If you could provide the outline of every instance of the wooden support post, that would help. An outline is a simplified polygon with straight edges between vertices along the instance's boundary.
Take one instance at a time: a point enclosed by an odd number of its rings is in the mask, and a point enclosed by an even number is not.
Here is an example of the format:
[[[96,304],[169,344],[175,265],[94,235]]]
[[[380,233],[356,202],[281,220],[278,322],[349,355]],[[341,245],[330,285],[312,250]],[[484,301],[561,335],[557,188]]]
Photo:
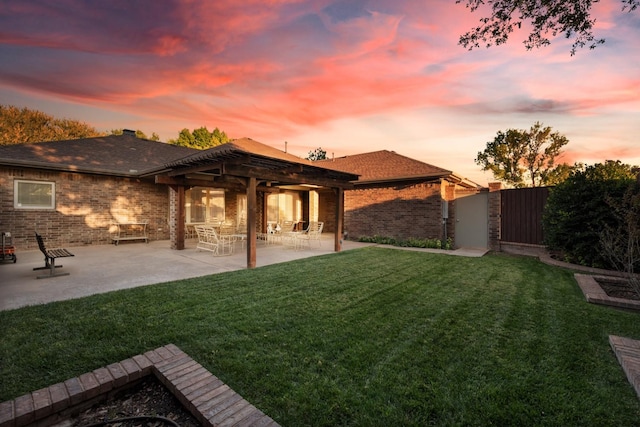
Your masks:
[[[176,241],[176,249],[181,250],[185,249],[185,219],[186,215],[185,208],[185,204],[186,200],[185,195],[185,190],[184,186],[177,186],[177,208]]]
[[[257,182],[255,177],[248,178],[247,193],[247,268],[251,269],[256,267],[256,254],[257,234],[256,230],[257,208]]]
[[[179,185],[169,185],[170,197],[169,227],[170,231],[170,248],[176,250],[183,250],[185,247],[185,190],[183,186]]]
[[[344,214],[344,189],[340,188],[335,189],[336,199],[336,213],[335,211],[336,219],[335,242],[334,248],[335,252],[341,252],[343,234]]]

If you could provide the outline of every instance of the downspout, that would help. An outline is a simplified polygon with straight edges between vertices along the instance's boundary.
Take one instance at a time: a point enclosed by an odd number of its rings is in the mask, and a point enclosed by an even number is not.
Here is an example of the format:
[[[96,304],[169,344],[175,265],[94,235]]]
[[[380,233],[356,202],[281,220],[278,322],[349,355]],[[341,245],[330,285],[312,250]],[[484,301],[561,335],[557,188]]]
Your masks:
[[[443,233],[443,237],[442,241],[444,245],[447,240],[448,235],[447,231],[448,211],[448,201],[444,199],[442,201],[442,213]]]

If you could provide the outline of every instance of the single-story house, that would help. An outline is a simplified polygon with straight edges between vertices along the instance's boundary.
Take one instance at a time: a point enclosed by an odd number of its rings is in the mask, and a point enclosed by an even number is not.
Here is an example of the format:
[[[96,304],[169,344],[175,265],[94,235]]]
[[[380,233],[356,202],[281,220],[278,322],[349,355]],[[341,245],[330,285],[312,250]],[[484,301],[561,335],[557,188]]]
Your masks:
[[[11,232],[16,249],[35,248],[34,230],[42,233],[53,246],[70,246],[111,243],[115,224],[130,222],[144,222],[150,239],[169,239],[173,249],[183,249],[188,224],[227,219],[246,224],[250,239],[247,247],[248,267],[255,265],[255,245],[250,238],[266,231],[270,223],[294,220],[302,227],[310,221],[324,221],[324,231],[334,233],[335,249],[339,252],[343,230],[350,238],[376,234],[399,238],[429,238],[452,237],[455,210],[453,202],[459,194],[479,191],[479,187],[449,171],[387,151],[382,151],[315,162],[308,161],[247,138],[240,139],[206,150],[199,150],[136,138],[133,131],[125,131],[122,135],[72,140],[0,146],[0,232]]]
[[[460,176],[451,171],[398,154],[392,151],[383,150],[374,152],[329,159],[317,162],[324,167],[354,173],[360,176],[352,189],[345,191],[345,227],[348,237],[355,239],[365,236],[374,236],[391,237],[397,239],[420,238],[455,239],[455,200],[461,197],[478,193],[481,189],[479,185]]]

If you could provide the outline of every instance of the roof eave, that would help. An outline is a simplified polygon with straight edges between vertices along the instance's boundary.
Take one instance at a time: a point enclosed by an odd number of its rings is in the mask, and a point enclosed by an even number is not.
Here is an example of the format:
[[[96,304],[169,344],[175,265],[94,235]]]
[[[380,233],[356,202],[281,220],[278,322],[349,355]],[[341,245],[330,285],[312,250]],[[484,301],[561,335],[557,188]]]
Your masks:
[[[482,188],[482,185],[481,185],[461,176],[454,173],[451,173],[450,177],[457,181],[456,183],[468,188]]]
[[[450,171],[443,171],[431,174],[411,175],[386,178],[382,178],[359,180],[354,183],[356,185],[365,185],[390,183],[413,181],[415,182],[420,181],[424,181],[447,180],[463,186],[467,188],[481,188],[481,185],[458,175]]]
[[[0,165],[23,167],[35,169],[40,169],[64,172],[85,173],[91,174],[128,177],[132,177],[136,178],[141,177],[145,174],[139,171],[131,172],[125,172],[116,170],[88,168],[84,167],[79,167],[71,165],[64,165],[58,164],[54,165],[50,163],[29,161],[23,161],[12,159],[0,159]]]
[[[354,184],[368,184],[387,183],[391,182],[412,181],[431,180],[435,180],[445,178],[452,174],[448,171],[444,171],[446,172],[441,172],[430,174],[413,175],[401,176],[386,178],[379,178],[371,179],[359,180]]]

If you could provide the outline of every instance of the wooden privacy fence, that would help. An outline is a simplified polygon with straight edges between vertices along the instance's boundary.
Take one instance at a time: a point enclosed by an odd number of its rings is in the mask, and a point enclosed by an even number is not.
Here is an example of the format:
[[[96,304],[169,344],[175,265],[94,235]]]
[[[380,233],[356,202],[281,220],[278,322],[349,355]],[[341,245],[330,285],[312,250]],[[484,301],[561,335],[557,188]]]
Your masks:
[[[501,190],[501,231],[500,240],[504,242],[522,243],[526,244],[543,245],[544,239],[542,224],[542,216],[549,192],[549,187],[537,187],[533,188],[526,188]]]

